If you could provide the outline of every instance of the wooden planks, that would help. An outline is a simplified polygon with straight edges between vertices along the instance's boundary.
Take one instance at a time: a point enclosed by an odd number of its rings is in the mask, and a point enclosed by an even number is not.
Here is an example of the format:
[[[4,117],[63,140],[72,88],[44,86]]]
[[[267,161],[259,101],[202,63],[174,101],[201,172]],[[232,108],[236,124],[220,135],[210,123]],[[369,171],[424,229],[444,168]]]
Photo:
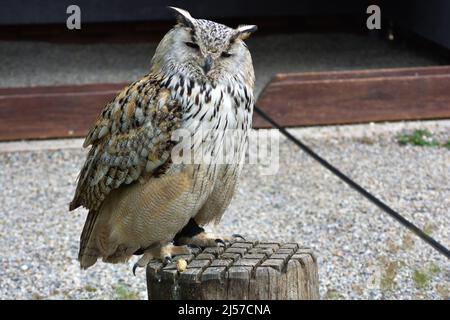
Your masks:
[[[172,300],[186,299],[193,300],[214,300],[218,299],[249,300],[271,299],[290,300],[304,300],[319,299],[319,286],[317,262],[310,248],[303,248],[295,243],[288,243],[249,241],[239,241],[232,244],[228,243],[223,247],[211,247],[203,249],[193,249],[191,255],[185,255],[174,257],[175,261],[165,266],[160,261],[152,261],[147,267],[147,285],[149,300],[167,299]],[[185,259],[188,267],[184,270],[180,270],[176,267],[178,259]]]
[[[0,89],[0,140],[37,139],[63,137],[75,137],[84,136],[93,124],[103,106],[114,97],[125,84],[97,84],[70,86],[37,87],[23,88],[8,88]]]
[[[262,93],[257,104],[283,126],[296,126],[359,123],[377,121],[409,120],[450,118],[450,66],[437,67],[382,69],[311,73],[280,74],[275,76]],[[78,85],[17,88],[0,88],[0,141],[10,140],[55,138],[84,136],[105,104],[113,98],[127,83]],[[254,127],[258,128],[270,126],[255,115]]]
[[[275,76],[262,93],[258,101],[258,106],[284,126],[319,125],[401,120],[436,119],[450,117],[450,66],[438,67],[363,70],[336,72],[281,74]],[[256,118],[254,123],[255,127],[265,127],[269,126],[262,119]]]

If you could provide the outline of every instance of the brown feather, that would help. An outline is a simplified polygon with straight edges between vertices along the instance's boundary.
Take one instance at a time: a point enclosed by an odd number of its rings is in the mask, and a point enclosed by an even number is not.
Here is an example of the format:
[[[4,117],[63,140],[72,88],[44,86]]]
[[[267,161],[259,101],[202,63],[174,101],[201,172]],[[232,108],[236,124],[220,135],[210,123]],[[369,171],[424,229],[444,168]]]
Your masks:
[[[80,239],[80,247],[78,257],[78,259],[82,268],[85,269],[92,265],[96,262],[99,255],[98,249],[94,246],[88,246],[98,215],[98,213],[94,211],[89,211],[88,215],[86,219]]]

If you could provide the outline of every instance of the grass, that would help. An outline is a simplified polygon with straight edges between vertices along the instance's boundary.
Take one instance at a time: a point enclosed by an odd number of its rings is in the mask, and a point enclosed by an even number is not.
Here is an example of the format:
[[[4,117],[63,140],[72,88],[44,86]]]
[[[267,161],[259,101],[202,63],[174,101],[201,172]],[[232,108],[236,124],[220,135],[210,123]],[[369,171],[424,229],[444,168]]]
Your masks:
[[[139,300],[139,298],[137,294],[133,292],[130,291],[128,287],[124,284],[123,283],[119,283],[117,284],[112,286],[115,295],[117,300]]]
[[[414,284],[417,289],[423,289],[427,287],[430,281],[434,276],[438,275],[441,271],[440,267],[431,261],[427,266],[421,269],[417,269],[413,271],[412,278]],[[442,292],[438,292],[441,296],[442,296]]]
[[[441,271],[441,270],[435,263],[431,262],[428,267],[428,272],[429,270],[430,274],[435,275],[439,274]]]
[[[441,147],[446,148],[450,150],[450,139],[442,143],[433,138],[433,134],[429,130],[425,129],[417,129],[410,133],[405,133],[397,135],[396,139],[399,144],[404,145],[424,146],[429,147]]]
[[[407,134],[401,134],[397,136],[397,142],[402,145],[409,145],[407,144],[418,146],[439,146],[439,143],[433,138],[432,134],[429,130],[423,129],[418,129],[411,132],[413,133]]]
[[[450,150],[450,140],[447,141],[447,142],[442,145],[444,147]]]
[[[97,290],[96,288],[89,285],[86,285],[84,288],[85,291],[92,293],[97,291]]]
[[[343,299],[343,295],[339,293],[336,289],[331,288],[327,288],[327,290],[325,294],[325,299],[330,300],[338,300]]]
[[[423,271],[419,270],[414,270],[413,275],[412,273],[412,278],[416,287],[416,288],[421,289],[425,288],[428,284],[429,280],[429,276]]]
[[[32,296],[32,298],[30,299],[35,300],[43,300],[44,298],[44,297],[37,293],[33,293]]]
[[[435,225],[431,223],[426,223],[422,230],[425,234],[426,234],[430,236],[433,232],[434,231],[436,230],[436,225]]]

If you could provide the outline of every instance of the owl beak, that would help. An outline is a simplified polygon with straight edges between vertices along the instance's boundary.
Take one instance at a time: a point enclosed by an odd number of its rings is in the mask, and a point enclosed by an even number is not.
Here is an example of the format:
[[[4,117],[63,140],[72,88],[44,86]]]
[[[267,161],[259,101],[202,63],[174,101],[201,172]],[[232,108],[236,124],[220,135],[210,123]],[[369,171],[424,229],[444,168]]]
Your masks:
[[[211,56],[212,55],[208,55],[205,59],[204,63],[202,67],[203,70],[205,74],[206,74],[210,71],[212,66],[213,60]]]

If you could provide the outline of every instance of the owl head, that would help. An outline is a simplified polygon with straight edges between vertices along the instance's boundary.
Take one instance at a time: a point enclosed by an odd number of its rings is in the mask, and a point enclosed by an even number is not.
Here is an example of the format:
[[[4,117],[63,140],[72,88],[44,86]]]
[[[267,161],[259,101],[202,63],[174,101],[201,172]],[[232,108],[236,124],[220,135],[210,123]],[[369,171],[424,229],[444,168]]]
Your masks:
[[[194,18],[185,10],[173,7],[169,7],[177,16],[178,24],[164,36],[157,48],[152,61],[152,70],[163,74],[179,73],[194,79],[206,81],[219,81],[229,79],[230,77],[241,76],[246,80],[253,80],[253,69],[251,56],[244,42],[250,35],[258,29],[256,25],[242,25],[234,29],[212,21]]]

